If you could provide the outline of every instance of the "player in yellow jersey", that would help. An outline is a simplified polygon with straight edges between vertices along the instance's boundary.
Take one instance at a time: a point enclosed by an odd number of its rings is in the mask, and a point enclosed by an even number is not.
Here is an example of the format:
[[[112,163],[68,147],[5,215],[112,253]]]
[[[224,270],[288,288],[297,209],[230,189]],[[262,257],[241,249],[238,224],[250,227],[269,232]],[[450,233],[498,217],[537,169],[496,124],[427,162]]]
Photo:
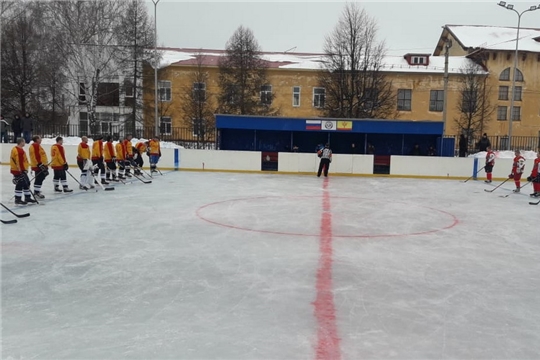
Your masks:
[[[47,163],[48,165],[48,159],[45,151],[41,145],[42,140],[41,137],[36,135],[32,137],[33,143],[29,147],[29,153],[31,170],[35,172],[34,191],[34,196],[42,199],[46,197],[42,194],[41,188],[44,180],[49,173]]]
[[[82,135],[81,142],[78,147],[77,159],[77,163],[81,172],[80,181],[80,185],[79,187],[81,190],[94,188],[92,177],[89,172],[91,171],[91,155],[90,148],[88,144],[88,137]]]
[[[29,169],[29,163],[24,149],[25,141],[22,137],[17,139],[17,145],[12,150],[10,156],[10,162],[11,172],[14,176],[13,181],[15,185],[15,204],[24,205],[28,203],[36,203],[36,201],[31,198],[31,194],[29,189],[30,181],[27,174]],[[22,199],[23,191],[25,196],[24,200]]]

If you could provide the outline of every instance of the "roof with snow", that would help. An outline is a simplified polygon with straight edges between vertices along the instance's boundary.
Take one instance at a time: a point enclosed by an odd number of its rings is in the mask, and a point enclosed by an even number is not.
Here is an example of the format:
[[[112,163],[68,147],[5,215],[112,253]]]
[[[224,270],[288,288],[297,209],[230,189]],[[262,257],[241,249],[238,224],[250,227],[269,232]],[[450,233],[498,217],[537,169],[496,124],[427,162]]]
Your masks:
[[[445,25],[438,46],[442,46],[442,42],[446,36],[447,31],[459,42],[463,49],[482,49],[508,51],[514,51],[516,46],[517,28],[513,27],[483,26],[481,25]],[[520,28],[519,41],[519,51],[540,52],[540,29],[534,28]],[[439,47],[435,52],[436,56],[440,51]]]
[[[171,66],[193,66],[197,64],[197,56],[202,56],[201,62],[203,66],[218,66],[219,58],[225,55],[225,50],[190,49],[182,48],[158,48],[162,55],[159,68]],[[266,61],[269,68],[289,69],[300,70],[319,70],[323,68],[324,54],[318,53],[261,52],[262,58]],[[431,56],[429,62],[429,66],[419,65],[409,65],[404,56],[387,55],[384,59],[382,67],[382,71],[391,72],[426,73],[444,73],[444,57]],[[449,57],[449,73],[459,73],[464,68],[475,63],[466,57],[458,56]]]

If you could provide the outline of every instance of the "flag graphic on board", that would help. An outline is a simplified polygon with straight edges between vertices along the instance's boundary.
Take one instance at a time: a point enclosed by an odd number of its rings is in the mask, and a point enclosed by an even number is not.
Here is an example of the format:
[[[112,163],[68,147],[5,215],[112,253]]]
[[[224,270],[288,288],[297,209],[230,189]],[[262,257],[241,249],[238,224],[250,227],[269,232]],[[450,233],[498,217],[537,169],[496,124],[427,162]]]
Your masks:
[[[306,120],[306,130],[321,130],[321,120]]]
[[[322,124],[322,130],[336,131],[336,121],[323,121]]]
[[[352,130],[352,125],[353,125],[352,121],[338,121],[337,124],[337,130],[341,130],[348,131]]]

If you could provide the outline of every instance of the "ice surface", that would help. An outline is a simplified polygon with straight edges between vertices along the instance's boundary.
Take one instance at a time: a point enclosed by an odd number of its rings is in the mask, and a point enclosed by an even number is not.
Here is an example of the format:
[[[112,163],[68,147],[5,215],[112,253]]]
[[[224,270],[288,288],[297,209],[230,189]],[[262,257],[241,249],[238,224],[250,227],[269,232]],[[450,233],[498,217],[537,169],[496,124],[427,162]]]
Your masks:
[[[20,359],[315,359],[318,325],[313,303],[317,295],[316,280],[321,254],[319,248],[323,202],[323,179],[312,176],[218,173],[170,172],[146,185],[136,181],[110,192],[76,192],[70,195],[53,195],[51,177],[46,180],[44,205],[17,207],[15,211],[32,213],[14,225],[2,225],[2,358]],[[332,225],[332,281],[340,352],[343,359],[533,359],[540,355],[540,237],[538,232],[539,206],[530,206],[528,196],[516,194],[501,199],[513,188],[508,182],[492,194],[483,191],[494,187],[478,182],[360,177],[330,177],[328,181],[329,203]],[[11,178],[5,165],[2,169],[2,202],[13,207]],[[1,219],[13,218],[7,211],[1,211]]]

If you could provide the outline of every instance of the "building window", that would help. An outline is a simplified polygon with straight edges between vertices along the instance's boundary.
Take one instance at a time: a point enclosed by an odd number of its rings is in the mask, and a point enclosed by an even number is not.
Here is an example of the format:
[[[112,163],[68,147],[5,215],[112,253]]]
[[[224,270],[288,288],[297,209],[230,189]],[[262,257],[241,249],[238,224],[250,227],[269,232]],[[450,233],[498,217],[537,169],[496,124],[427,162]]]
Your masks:
[[[507,86],[499,86],[499,95],[498,99],[501,100],[508,100],[509,87]]]
[[[238,86],[236,85],[229,85],[226,91],[226,99],[227,103],[233,105],[237,103],[239,99],[239,95]]]
[[[100,82],[97,87],[97,100],[96,102],[97,106],[119,106],[120,90],[119,83],[111,82],[110,83],[106,82]]]
[[[85,83],[81,82],[80,84],[79,82],[79,104],[81,105],[86,103],[86,90]]]
[[[467,90],[462,93],[462,101],[461,112],[467,114],[475,113],[477,109],[478,101],[477,95],[477,91],[473,90]]]
[[[134,96],[134,87],[132,81],[128,79],[125,79],[124,82],[124,91],[125,97],[130,97],[130,98]]]
[[[507,107],[505,106],[498,106],[497,111],[497,120],[503,121],[507,120]]]
[[[510,79],[510,68],[507,68],[501,72],[499,79],[501,81],[509,81]]]
[[[301,90],[300,86],[296,86],[294,87],[293,88],[293,96],[292,101],[293,107],[300,107],[300,96]]]
[[[521,119],[521,107],[514,107],[512,113],[512,120],[515,121],[520,121]]]
[[[167,102],[171,101],[171,94],[172,96],[171,89],[171,82],[169,81],[160,81],[158,82],[159,100],[163,102]]]
[[[397,100],[397,110],[402,111],[411,111],[412,90],[410,89],[398,89]]]
[[[444,95],[444,91],[442,90],[431,90],[430,93],[430,102],[429,109],[430,111],[441,112],[443,111]]]
[[[516,101],[522,101],[522,87],[520,86],[516,86],[515,89],[513,96],[515,102]]]
[[[206,84],[202,82],[194,82],[193,85],[193,97],[194,101],[198,102],[202,102],[201,103],[206,101]]]
[[[270,85],[262,85],[260,91],[260,98],[261,104],[266,105],[271,105],[272,101],[272,86]]]
[[[413,56],[412,59],[412,64],[419,65],[423,65],[427,63],[425,57]]]
[[[324,108],[325,102],[325,89],[323,88],[317,87],[313,89],[313,107],[318,108]]]
[[[524,80],[523,73],[518,69],[516,69],[516,71],[515,78],[517,82],[523,82]]]
[[[172,121],[171,117],[161,117],[160,120],[160,130],[162,135],[171,135],[172,131]]]
[[[110,123],[108,122],[101,122],[101,133],[105,134],[110,133]]]

